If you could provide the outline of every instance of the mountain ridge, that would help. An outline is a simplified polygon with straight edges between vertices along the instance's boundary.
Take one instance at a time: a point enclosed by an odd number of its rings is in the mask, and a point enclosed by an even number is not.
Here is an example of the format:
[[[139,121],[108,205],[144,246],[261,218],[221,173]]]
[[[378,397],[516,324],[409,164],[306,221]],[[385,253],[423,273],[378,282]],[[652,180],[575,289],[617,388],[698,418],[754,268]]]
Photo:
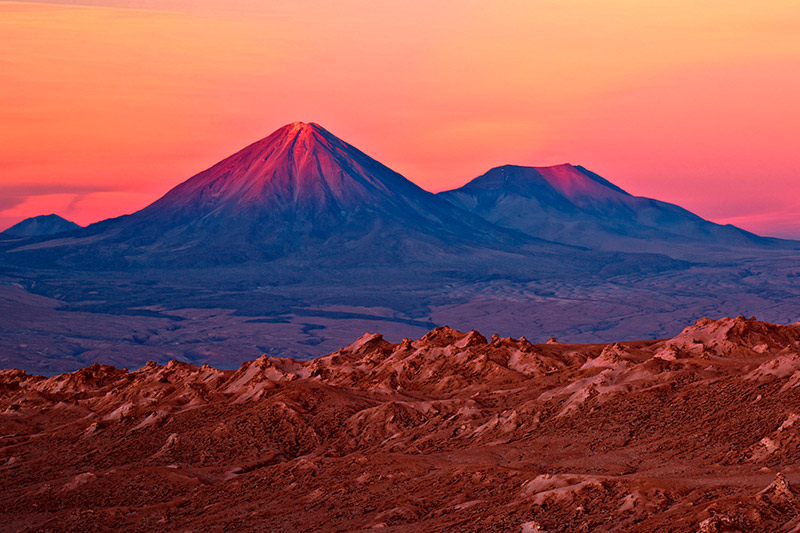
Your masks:
[[[286,259],[305,261],[332,261],[337,264],[353,263],[357,255],[374,263],[427,262],[438,256],[478,254],[484,262],[497,251],[556,261],[558,253],[577,263],[589,264],[577,255],[579,248],[596,252],[663,254],[674,260],[696,260],[705,254],[694,245],[733,249],[737,247],[800,247],[800,243],[760,237],[735,227],[716,225],[678,206],[632,195],[585,167],[566,164],[543,167],[508,165],[494,168],[457,189],[431,194],[315,123],[297,122],[285,125],[172,188],[160,198],[136,213],[99,222],[59,240],[41,236],[5,247],[5,258],[17,263],[88,267],[92,269],[176,266],[214,266]],[[617,261],[613,256],[598,257],[598,264]]]

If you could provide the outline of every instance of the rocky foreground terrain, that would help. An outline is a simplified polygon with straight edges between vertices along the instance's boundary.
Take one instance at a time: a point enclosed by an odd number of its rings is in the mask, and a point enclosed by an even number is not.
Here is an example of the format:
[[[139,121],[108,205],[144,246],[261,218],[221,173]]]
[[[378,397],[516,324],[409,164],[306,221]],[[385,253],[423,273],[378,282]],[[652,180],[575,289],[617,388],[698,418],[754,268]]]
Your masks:
[[[554,339],[544,344],[438,327],[420,339],[393,344],[369,333],[348,347],[310,362],[264,356],[231,372],[177,362],[162,366],[152,363],[134,372],[98,365],[47,379],[17,370],[0,370],[0,529],[5,530],[355,531],[382,528],[394,531],[800,531],[800,323],[784,327],[741,317],[698,321],[673,339],[597,345],[561,344]]]

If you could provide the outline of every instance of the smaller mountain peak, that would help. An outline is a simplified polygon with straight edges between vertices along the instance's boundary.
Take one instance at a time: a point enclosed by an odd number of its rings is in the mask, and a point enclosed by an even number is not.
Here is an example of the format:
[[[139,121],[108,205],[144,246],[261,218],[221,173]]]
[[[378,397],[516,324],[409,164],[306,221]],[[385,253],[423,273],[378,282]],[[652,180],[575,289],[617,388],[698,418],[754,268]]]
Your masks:
[[[34,236],[52,235],[80,228],[78,224],[65,219],[55,214],[41,215],[25,219],[4,231],[1,233],[11,236],[23,236],[27,237]]]

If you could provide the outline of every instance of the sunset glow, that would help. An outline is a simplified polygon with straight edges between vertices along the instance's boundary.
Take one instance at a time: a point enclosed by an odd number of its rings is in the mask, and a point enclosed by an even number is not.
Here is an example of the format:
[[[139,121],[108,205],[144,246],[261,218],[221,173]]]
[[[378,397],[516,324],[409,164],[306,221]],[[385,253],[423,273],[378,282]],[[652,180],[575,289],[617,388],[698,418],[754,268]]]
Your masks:
[[[567,162],[585,166],[631,193],[679,204],[709,219],[768,235],[800,238],[800,153],[796,147],[800,121],[800,38],[800,4],[794,0],[751,2],[633,1],[461,1],[385,3],[362,0],[261,2],[96,0],[79,3],[0,2],[0,230],[30,216],[53,212],[82,225],[142,208],[185,179],[289,122],[314,121],[431,192],[452,189],[500,164],[549,165]]]

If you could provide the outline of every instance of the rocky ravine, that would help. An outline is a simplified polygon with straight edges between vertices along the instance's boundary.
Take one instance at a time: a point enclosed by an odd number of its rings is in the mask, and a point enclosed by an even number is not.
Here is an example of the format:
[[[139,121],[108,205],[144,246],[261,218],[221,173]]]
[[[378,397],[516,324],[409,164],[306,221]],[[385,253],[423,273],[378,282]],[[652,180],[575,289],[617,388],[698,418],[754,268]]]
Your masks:
[[[381,528],[396,531],[800,531],[800,451],[800,324],[782,326],[741,318],[698,321],[673,339],[597,345],[543,344],[437,328],[418,340],[392,344],[370,333],[344,349],[312,361],[262,357],[230,372],[176,362],[163,366],[150,364],[134,372],[98,365],[48,379],[16,370],[0,370],[0,478],[0,530],[171,530],[348,531]]]

